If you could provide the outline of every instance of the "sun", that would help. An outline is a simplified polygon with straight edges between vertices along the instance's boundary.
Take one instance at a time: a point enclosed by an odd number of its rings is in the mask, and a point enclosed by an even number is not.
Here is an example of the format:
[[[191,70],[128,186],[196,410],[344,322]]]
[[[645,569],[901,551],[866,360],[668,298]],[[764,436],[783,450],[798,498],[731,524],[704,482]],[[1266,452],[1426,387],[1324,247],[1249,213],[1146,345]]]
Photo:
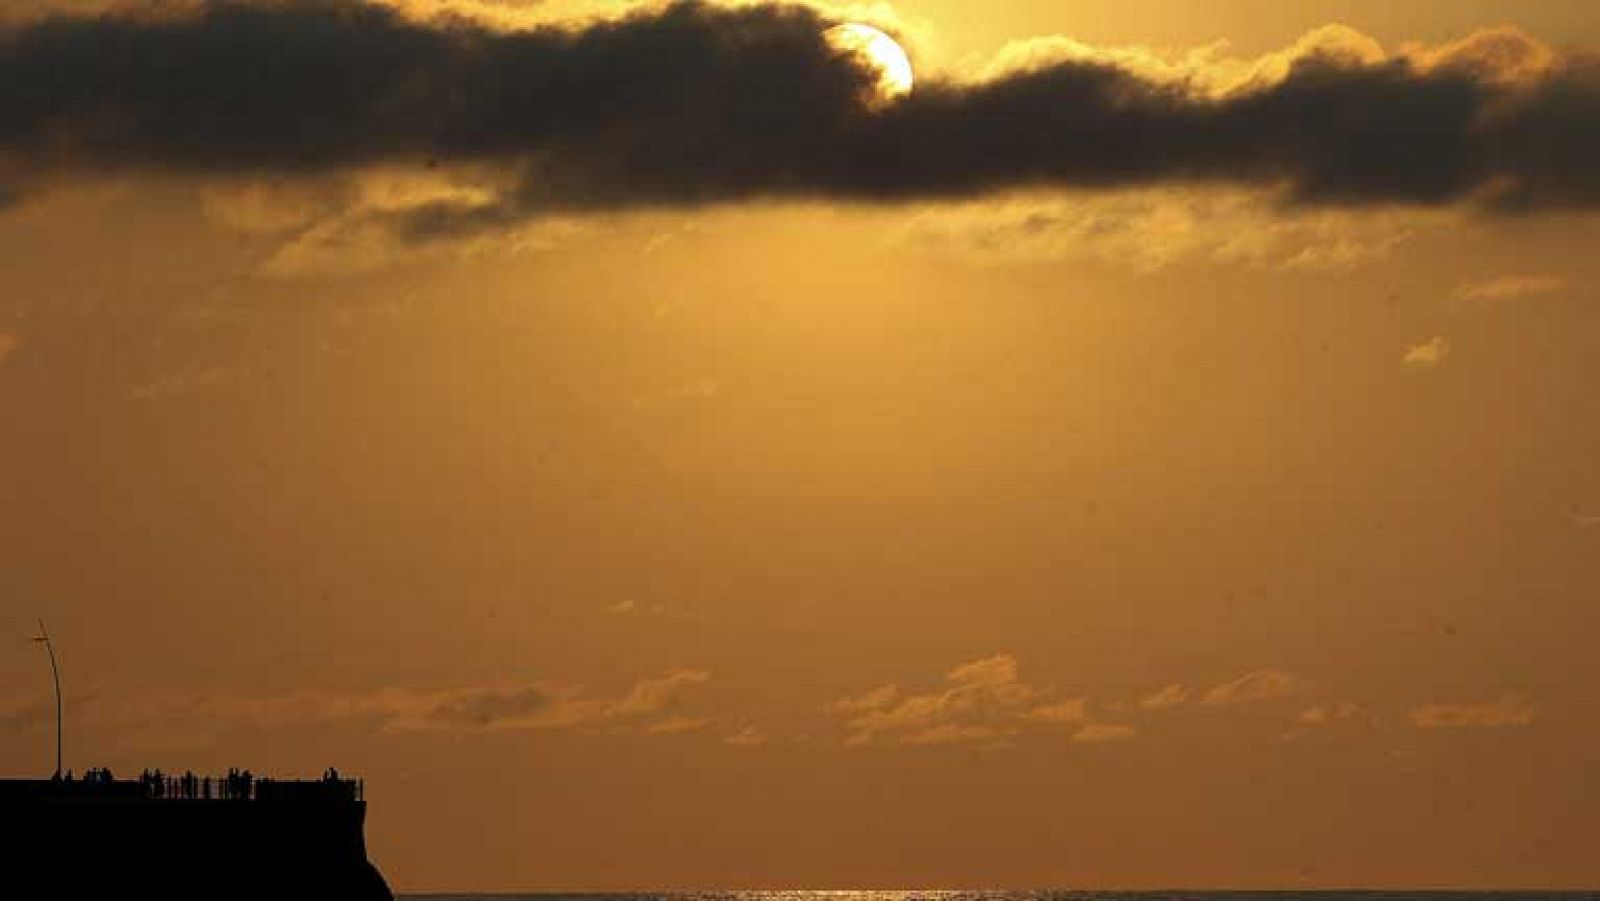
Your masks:
[[[909,56],[900,44],[888,34],[874,27],[859,23],[845,23],[829,29],[823,34],[830,46],[843,53],[856,55],[879,74],[874,100],[881,104],[907,97],[913,90],[915,81],[914,72]]]

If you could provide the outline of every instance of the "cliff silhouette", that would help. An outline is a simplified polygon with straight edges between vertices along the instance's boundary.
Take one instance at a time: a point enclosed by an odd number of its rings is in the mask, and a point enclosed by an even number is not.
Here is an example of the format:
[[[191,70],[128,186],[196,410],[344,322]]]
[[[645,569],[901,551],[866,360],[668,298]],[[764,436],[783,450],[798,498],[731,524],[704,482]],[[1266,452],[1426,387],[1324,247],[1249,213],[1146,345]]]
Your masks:
[[[379,871],[368,861],[364,837],[365,803],[360,782],[334,779],[306,782],[237,779],[164,778],[147,776],[139,780],[0,780],[0,880],[5,896],[19,899],[145,897],[169,899],[265,901],[312,898],[334,901],[392,901],[393,895]]]

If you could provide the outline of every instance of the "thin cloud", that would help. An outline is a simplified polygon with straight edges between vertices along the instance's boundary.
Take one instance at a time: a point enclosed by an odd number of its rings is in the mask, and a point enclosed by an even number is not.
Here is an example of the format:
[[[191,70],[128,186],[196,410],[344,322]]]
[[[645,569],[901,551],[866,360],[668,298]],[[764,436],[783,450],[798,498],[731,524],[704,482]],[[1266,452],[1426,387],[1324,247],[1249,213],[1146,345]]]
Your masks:
[[[885,710],[899,699],[900,691],[897,685],[888,684],[870,690],[859,696],[842,699],[833,703],[829,708],[836,713],[850,715]]]
[[[1136,726],[1125,724],[1088,724],[1074,733],[1072,740],[1078,743],[1104,743],[1128,740],[1137,736],[1139,731]]]
[[[656,735],[669,735],[684,734],[702,731],[712,724],[713,719],[702,717],[675,717],[647,725],[641,729],[645,734]]]
[[[723,743],[736,747],[752,748],[764,746],[768,743],[769,738],[765,731],[758,726],[748,725],[736,733],[725,738]]]
[[[547,684],[512,686],[485,686],[427,695],[388,694],[378,700],[378,708],[386,717],[386,728],[397,731],[491,731],[529,729],[556,729],[595,724],[632,728],[651,734],[686,731],[704,726],[702,721],[675,713],[686,690],[709,681],[710,674],[701,670],[679,669],[657,678],[638,681],[628,693],[618,698],[592,697],[578,688]]]
[[[1530,726],[1535,718],[1535,708],[1532,703],[1515,696],[1505,696],[1495,700],[1473,703],[1433,703],[1415,709],[1411,716],[1413,723],[1420,728],[1431,729],[1492,729]]]
[[[250,370],[240,366],[222,366],[215,365],[194,367],[163,375],[131,389],[130,396],[140,401],[156,401],[212,392],[223,391],[248,377]]]
[[[1077,723],[1087,720],[1086,701],[1081,699],[1073,699],[1033,708],[1025,714],[1026,719],[1052,723]]]
[[[403,717],[397,721],[419,728],[470,729],[488,729],[511,726],[535,727],[562,724],[603,716],[602,705],[591,706],[563,698],[551,690],[540,686],[521,686],[512,688],[489,687],[466,690],[444,696],[414,719]]]
[[[1502,302],[1553,294],[1563,290],[1569,285],[1565,279],[1552,276],[1504,276],[1484,281],[1460,285],[1454,294],[1460,300],[1472,302]]]
[[[1434,336],[1428,340],[1407,348],[1402,358],[1404,365],[1419,369],[1433,369],[1443,364],[1451,355],[1451,343],[1446,336]]]
[[[954,667],[945,673],[945,684],[937,690],[907,694],[895,685],[886,685],[830,704],[827,711],[845,723],[847,746],[883,744],[926,746],[966,744],[997,748],[1010,746],[1011,740],[1027,731],[1070,729],[1074,742],[1113,741],[1131,736],[1135,727],[1091,722],[1088,700],[1080,697],[1064,697],[1056,689],[1033,686],[1021,680],[1019,661],[1011,654],[1000,654]]]
[[[1171,65],[1149,54],[1057,46],[1016,58],[972,81],[925,75],[913,96],[881,109],[863,101],[877,74],[831,47],[822,34],[835,20],[817,8],[776,2],[725,6],[683,1],[569,26],[417,17],[384,4],[346,0],[215,0],[85,16],[49,16],[0,26],[0,164],[21,190],[63,174],[106,171],[315,174],[391,165],[496,168],[506,178],[482,194],[448,194],[375,216],[412,240],[497,228],[556,211],[702,205],[772,198],[821,198],[875,202],[971,197],[1042,187],[1097,189],[1206,182],[1275,189],[1293,203],[1343,206],[1472,204],[1505,212],[1600,206],[1600,62],[1587,55],[1558,52],[1510,28],[1481,32],[1454,44],[1392,53],[1351,29],[1322,29],[1286,50],[1243,65]]]
[[[1217,685],[1207,691],[1201,700],[1204,705],[1216,706],[1283,699],[1297,695],[1303,688],[1300,679],[1292,674],[1272,669],[1265,669],[1248,673],[1231,681]]]
[[[711,678],[706,671],[683,669],[638,682],[622,696],[594,695],[580,686],[556,682],[491,684],[436,690],[387,688],[365,693],[346,694],[312,691],[266,697],[220,692],[173,696],[91,699],[76,706],[83,721],[120,730],[187,730],[215,728],[220,725],[275,730],[299,726],[326,727],[344,725],[397,733],[434,732],[463,734],[531,730],[559,730],[589,727],[653,734],[688,731],[705,725],[687,709],[686,694]]]
[[[659,712],[673,705],[687,687],[704,684],[710,680],[710,673],[704,670],[680,669],[671,672],[661,678],[644,680],[637,683],[629,694],[615,704],[610,714],[619,717],[642,716]]]
[[[1020,681],[1018,660],[1012,655],[1002,654],[953,667],[945,675],[944,688],[919,694],[904,695],[896,686],[886,685],[830,705],[831,712],[844,719],[848,733],[845,743],[858,746],[882,742],[913,745],[938,745],[965,742],[990,742],[1003,739],[1014,733],[1016,724],[1042,692]]]
[[[1140,699],[1139,704],[1142,708],[1149,710],[1162,710],[1181,705],[1190,699],[1194,690],[1180,683],[1173,683]]]
[[[990,744],[1003,743],[1016,733],[1015,729],[1001,726],[957,723],[940,723],[905,735],[901,739],[903,744],[918,746],[928,746],[970,743],[985,743]]]
[[[1354,210],[1331,207],[1287,207],[1278,199],[1259,191],[1223,186],[1163,187],[1101,191],[1031,192],[959,203],[930,204],[903,223],[899,230],[906,244],[985,262],[1101,261],[1152,271],[1182,264],[1236,265],[1290,271],[1340,271],[1388,257],[1418,235],[1458,221],[1460,214],[1450,210]]]
[[[1319,703],[1305,709],[1297,716],[1297,723],[1308,726],[1325,726],[1340,722],[1347,722],[1362,717],[1365,712],[1361,706],[1352,702],[1339,702],[1337,703]]]

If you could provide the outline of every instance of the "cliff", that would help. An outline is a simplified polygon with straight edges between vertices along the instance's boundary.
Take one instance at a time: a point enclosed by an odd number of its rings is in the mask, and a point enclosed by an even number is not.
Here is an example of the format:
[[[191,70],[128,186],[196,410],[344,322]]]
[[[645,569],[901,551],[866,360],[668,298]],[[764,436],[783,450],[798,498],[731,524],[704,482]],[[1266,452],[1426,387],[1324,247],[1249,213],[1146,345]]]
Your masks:
[[[380,873],[367,859],[364,837],[365,803],[348,782],[262,783],[246,796],[230,798],[157,796],[148,782],[67,783],[48,781],[0,781],[0,880],[5,896],[20,899],[146,897],[200,901],[287,901],[310,898],[332,901],[391,901],[393,896]]]

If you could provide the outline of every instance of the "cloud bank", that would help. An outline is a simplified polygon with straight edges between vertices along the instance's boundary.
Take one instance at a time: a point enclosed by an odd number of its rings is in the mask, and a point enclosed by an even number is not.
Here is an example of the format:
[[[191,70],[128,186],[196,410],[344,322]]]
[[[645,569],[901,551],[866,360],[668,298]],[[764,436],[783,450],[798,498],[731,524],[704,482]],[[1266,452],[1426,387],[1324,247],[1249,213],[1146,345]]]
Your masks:
[[[674,669],[657,677],[641,679],[620,696],[595,695],[580,686],[557,682],[487,684],[436,690],[387,688],[353,695],[312,690],[286,695],[260,697],[225,691],[194,694],[69,699],[85,723],[122,730],[149,729],[161,733],[182,733],[228,726],[275,730],[298,725],[365,724],[390,733],[480,734],[499,731],[593,729],[656,735],[696,731],[711,722],[688,711],[691,692],[710,681],[711,673],[696,669]],[[45,698],[11,706],[0,705],[0,728],[22,730],[47,721],[54,709]]]
[[[1283,53],[1235,70],[1159,64],[1129,51],[1099,51],[1069,42],[1038,45],[973,80],[923,78],[914,96],[886,108],[864,101],[877,76],[826,43],[827,14],[803,5],[676,2],[610,20],[509,30],[459,17],[423,20],[361,0],[215,0],[89,17],[59,16],[0,26],[0,182],[23,186],[74,173],[128,170],[209,174],[320,173],[387,165],[494,168],[501,176],[484,195],[446,198],[406,210],[402,230],[417,237],[497,226],[545,212],[711,204],[766,199],[891,201],[963,198],[1025,188],[1114,188],[1176,183],[1222,183],[1276,189],[1295,202],[1339,205],[1437,205],[1473,203],[1497,210],[1593,209],[1600,195],[1600,60],[1555,52],[1512,30],[1489,31],[1453,45],[1391,54],[1348,30],[1326,30]]]
[[[828,712],[843,721],[848,731],[846,746],[882,744],[929,746],[977,744],[1003,747],[1025,727],[1070,727],[1073,742],[1098,743],[1130,739],[1139,733],[1132,725],[1092,722],[1086,698],[1062,697],[1055,689],[1028,684],[1020,678],[1020,663],[1012,654],[1001,654],[959,665],[946,672],[942,687],[921,693],[905,693],[893,683],[832,703]]]

